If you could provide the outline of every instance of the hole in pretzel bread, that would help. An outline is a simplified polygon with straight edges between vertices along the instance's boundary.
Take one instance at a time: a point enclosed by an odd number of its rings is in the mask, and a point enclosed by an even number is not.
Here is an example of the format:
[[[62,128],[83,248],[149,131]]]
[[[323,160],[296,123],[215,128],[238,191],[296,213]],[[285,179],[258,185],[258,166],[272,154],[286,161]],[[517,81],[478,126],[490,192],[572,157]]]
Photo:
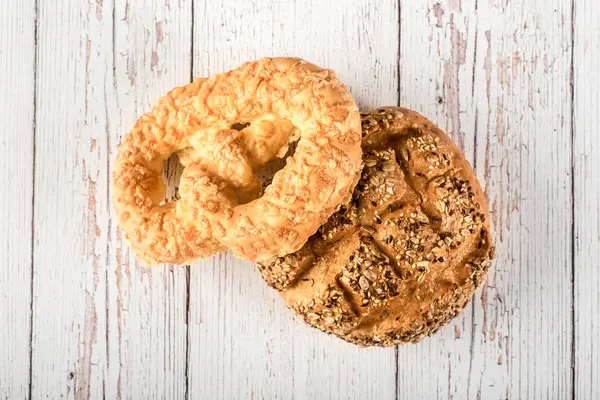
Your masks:
[[[278,157],[270,161],[263,167],[255,171],[255,176],[262,186],[262,190],[263,194],[266,189],[271,183],[273,178],[276,173],[285,167],[287,159],[295,154],[298,142],[294,141],[289,143],[287,151],[284,156],[280,158]]]
[[[276,173],[285,167],[287,158],[294,155],[299,138],[299,130],[287,120],[280,119],[278,120],[264,120],[247,123],[236,122],[230,125],[230,129],[236,131],[237,144],[247,151],[248,162],[253,168],[253,175],[259,185],[249,190],[245,186],[235,187],[239,205],[248,203],[262,196],[266,188],[271,182]],[[162,167],[161,174],[166,189],[163,204],[181,199],[180,198],[179,186],[181,177],[186,166],[196,162],[210,164],[210,159],[203,161],[200,147],[191,146],[179,150],[170,156]],[[208,164],[207,168],[215,175],[218,169]]]
[[[238,130],[236,131],[241,131],[245,128],[251,125],[249,122],[245,123],[236,122],[231,125],[231,129]]]
[[[171,202],[180,199],[179,190],[179,184],[184,168],[179,159],[177,153],[173,153],[164,164],[161,170],[161,176],[166,188],[164,202],[165,203]]]

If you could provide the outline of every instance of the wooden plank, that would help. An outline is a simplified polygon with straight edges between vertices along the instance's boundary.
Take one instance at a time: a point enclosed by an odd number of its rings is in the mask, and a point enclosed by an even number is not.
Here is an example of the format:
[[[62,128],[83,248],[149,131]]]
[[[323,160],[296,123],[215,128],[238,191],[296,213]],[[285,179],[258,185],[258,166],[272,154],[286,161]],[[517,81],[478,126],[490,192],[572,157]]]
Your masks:
[[[0,179],[2,186],[0,193],[0,220],[2,224],[0,231],[0,308],[0,342],[2,346],[0,357],[0,398],[27,398],[29,391],[30,361],[31,295],[32,230],[33,163],[35,60],[35,2],[31,0],[21,2],[20,7],[11,7],[0,14],[0,97],[7,107],[0,107]]]
[[[109,367],[108,372],[107,398],[184,398],[186,393],[186,350],[187,326],[186,315],[187,293],[187,276],[185,268],[167,266],[145,269],[140,267],[113,220],[111,228],[111,242],[108,260],[108,313],[109,317],[108,344]],[[149,111],[158,98],[175,86],[187,84],[191,76],[191,0],[156,2],[117,0],[114,11],[114,86],[116,102],[109,128],[110,169],[116,152],[117,145],[142,113]]]
[[[403,0],[401,9],[400,64],[400,103],[404,106],[416,109],[438,124],[452,136],[469,160],[473,161],[474,152],[475,116],[470,110],[474,102],[472,90],[464,90],[473,79],[475,56],[476,17],[474,13],[474,5],[471,1],[461,9],[460,3],[426,1],[412,2]],[[460,316],[434,336],[415,346],[400,346],[398,353],[398,398],[475,398],[468,392],[473,308],[470,304]]]
[[[32,364],[32,397],[98,398],[103,395],[106,373],[106,299],[105,268],[109,218],[106,130],[110,120],[107,109],[107,84],[112,74],[111,56],[112,34],[111,8],[108,4],[56,0],[39,2],[38,29],[37,97],[34,226],[34,248]]]
[[[600,297],[598,289],[600,285],[600,185],[600,137],[597,132],[600,121],[597,98],[600,91],[600,77],[597,72],[600,61],[600,27],[598,23],[600,16],[600,6],[596,0],[576,0],[575,5],[574,36],[574,161],[574,226],[575,230],[574,267],[575,359],[575,398],[587,399],[600,398],[600,350],[598,343],[600,336],[600,325],[597,321],[600,311]]]
[[[425,113],[452,135],[473,164],[489,198],[496,236],[497,256],[487,284],[461,316],[435,336],[416,346],[400,346],[398,354],[398,397],[404,398],[568,398],[572,390],[571,359],[571,260],[570,127],[570,76],[571,10],[568,3],[558,0],[506,2],[429,1],[403,1],[401,7],[401,103]]]
[[[276,292],[266,286],[252,264],[239,261],[228,254],[192,266],[190,287],[189,366],[189,398],[371,398],[384,399],[395,398],[395,349],[360,349],[308,327],[294,318]],[[234,68],[246,61],[266,56],[298,56],[335,70],[352,89],[361,107],[365,108],[397,103],[398,10],[396,2],[373,3],[367,0],[354,0],[347,3],[312,1],[279,1],[268,4],[254,1],[224,2],[217,4],[195,0],[194,21],[194,76],[205,76]]]

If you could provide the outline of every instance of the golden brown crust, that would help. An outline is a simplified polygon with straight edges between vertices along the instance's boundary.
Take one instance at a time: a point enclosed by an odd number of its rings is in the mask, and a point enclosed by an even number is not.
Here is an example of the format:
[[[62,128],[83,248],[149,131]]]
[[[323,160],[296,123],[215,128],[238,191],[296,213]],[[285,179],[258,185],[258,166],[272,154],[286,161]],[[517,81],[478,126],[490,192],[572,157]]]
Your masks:
[[[240,258],[259,261],[295,252],[338,209],[341,202],[351,196],[356,174],[361,170],[360,115],[351,94],[332,72],[295,58],[267,58],[248,63],[232,71],[206,79],[200,78],[186,86],[175,89],[159,100],[151,112],[141,117],[120,145],[113,173],[113,203],[120,225],[138,257],[150,264],[191,262],[200,257],[206,258],[229,248]],[[175,151],[185,168],[180,185],[181,200],[163,205],[164,187],[159,173],[167,158]],[[296,152],[275,176],[260,198],[261,186],[253,173],[272,159],[284,156],[289,143],[299,139]]]
[[[287,304],[310,325],[356,344],[388,346],[408,342],[415,342],[432,333],[459,313],[486,275],[494,251],[490,236],[487,202],[471,167],[449,137],[424,117],[413,111],[395,107],[384,107],[362,116],[364,168],[351,202],[343,207],[297,252],[259,266],[265,280],[280,291]]]

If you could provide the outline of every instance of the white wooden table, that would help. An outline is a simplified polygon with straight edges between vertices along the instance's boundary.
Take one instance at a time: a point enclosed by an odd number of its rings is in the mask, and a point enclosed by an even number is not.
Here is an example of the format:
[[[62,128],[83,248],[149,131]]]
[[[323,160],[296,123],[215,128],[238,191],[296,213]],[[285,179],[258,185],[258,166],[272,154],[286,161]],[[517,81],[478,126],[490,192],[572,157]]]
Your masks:
[[[600,3],[596,0],[279,0],[270,2],[258,0],[2,0],[0,16],[0,399],[44,398],[335,399],[505,399],[596,399],[600,397],[600,137],[596,130],[600,122]],[[110,205],[109,179],[116,147],[137,118],[171,87],[268,55],[299,56],[335,70],[351,88],[361,108],[400,104],[423,112],[451,134],[473,164],[489,198],[498,253],[487,283],[462,314],[447,327],[419,344],[386,349],[360,349],[312,329],[295,320],[275,291],[264,284],[253,266],[227,254],[189,266],[141,270],[119,232]]]

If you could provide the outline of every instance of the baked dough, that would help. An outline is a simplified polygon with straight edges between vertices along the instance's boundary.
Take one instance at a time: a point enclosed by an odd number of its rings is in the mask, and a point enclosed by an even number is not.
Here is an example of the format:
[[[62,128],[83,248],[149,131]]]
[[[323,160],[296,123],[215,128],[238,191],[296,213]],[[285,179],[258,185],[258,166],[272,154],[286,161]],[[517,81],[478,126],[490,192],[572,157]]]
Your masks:
[[[310,325],[359,345],[391,346],[399,343],[416,342],[435,331],[459,313],[486,276],[493,255],[487,203],[471,167],[449,137],[427,119],[413,111],[387,106],[363,116],[363,144],[365,166],[351,202],[338,211],[298,252],[259,265],[264,279],[278,290],[291,308]]]
[[[185,86],[176,88],[160,99],[151,112],[142,116],[120,145],[113,172],[113,203],[120,226],[138,258],[149,264],[194,262],[198,257],[207,258],[229,248],[240,258],[253,261],[262,261],[294,252],[350,197],[361,170],[361,137],[360,114],[350,93],[333,72],[296,58],[267,58],[247,63],[232,71],[206,79],[200,78]],[[175,151],[185,167],[180,183],[180,200],[164,204],[165,188],[160,176],[161,167]],[[262,186],[253,174],[273,158],[285,156],[288,144],[298,140],[295,154],[287,159],[285,167],[277,172],[260,198]]]

